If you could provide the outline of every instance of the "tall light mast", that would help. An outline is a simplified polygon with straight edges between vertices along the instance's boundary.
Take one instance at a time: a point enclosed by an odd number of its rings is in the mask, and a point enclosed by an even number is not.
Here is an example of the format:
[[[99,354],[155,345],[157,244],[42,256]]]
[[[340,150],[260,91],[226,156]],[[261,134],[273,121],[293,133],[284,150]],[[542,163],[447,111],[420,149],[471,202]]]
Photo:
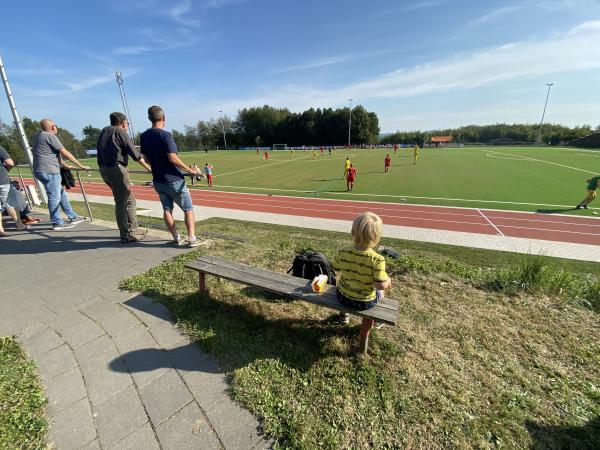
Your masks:
[[[119,69],[115,69],[115,75],[116,81],[119,87],[119,89],[122,100],[124,111],[125,114],[129,123],[129,127],[128,128],[131,139],[135,141],[135,134],[133,126],[130,115],[126,97],[123,85],[124,83],[121,71]]]

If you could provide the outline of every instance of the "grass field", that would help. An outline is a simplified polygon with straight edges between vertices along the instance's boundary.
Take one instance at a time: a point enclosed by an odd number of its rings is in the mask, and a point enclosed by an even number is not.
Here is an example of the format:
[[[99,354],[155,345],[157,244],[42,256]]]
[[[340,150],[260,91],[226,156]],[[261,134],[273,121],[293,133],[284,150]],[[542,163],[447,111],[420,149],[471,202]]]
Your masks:
[[[285,273],[297,251],[311,246],[332,259],[335,250],[350,242],[347,234],[218,219],[203,221],[201,230],[246,238],[245,242],[215,239],[209,247],[193,251],[123,281],[122,287],[142,292],[166,304],[182,329],[220,362],[230,377],[230,394],[259,418],[265,433],[275,439],[275,448],[310,449],[366,448],[467,449],[529,448],[536,449],[598,449],[600,444],[600,415],[598,320],[600,285],[596,275],[577,276],[575,284],[594,282],[595,304],[582,302],[553,283],[568,276],[560,266],[545,266],[551,260],[515,255],[513,261],[504,261],[499,252],[487,252],[496,263],[508,263],[503,270],[481,271],[488,263],[462,254],[442,254],[442,246],[405,247],[405,242],[386,238],[385,244],[401,250],[402,258],[387,261],[393,285],[388,297],[401,299],[398,326],[374,330],[368,356],[355,354],[359,322],[353,318],[350,327],[340,327],[333,312],[303,302],[286,300],[260,290],[209,277],[210,296],[198,295],[196,274],[183,268],[185,263],[205,253]]]
[[[383,172],[383,161],[388,150],[337,150],[331,156],[327,152],[313,161],[311,151],[296,151],[294,157],[287,151],[274,151],[267,162],[252,151],[218,151],[181,153],[182,158],[188,163],[196,162],[201,167],[208,161],[214,168],[214,189],[296,196],[317,196],[329,198],[475,207],[531,211],[564,212],[590,216],[593,211],[568,211],[584,197],[587,179],[600,172],[600,151],[563,148],[507,147],[468,147],[444,149],[425,148],[421,150],[418,162],[414,166],[412,151],[401,149],[395,155],[391,149],[392,167],[387,174]],[[343,163],[348,156],[359,171],[353,192],[348,194],[343,178]],[[137,174],[132,176],[135,182],[147,181],[150,176]],[[96,159],[87,159],[86,163],[93,167]],[[142,169],[133,162],[130,169]],[[96,173],[86,179],[98,179]],[[203,190],[207,186],[203,183],[198,188]]]

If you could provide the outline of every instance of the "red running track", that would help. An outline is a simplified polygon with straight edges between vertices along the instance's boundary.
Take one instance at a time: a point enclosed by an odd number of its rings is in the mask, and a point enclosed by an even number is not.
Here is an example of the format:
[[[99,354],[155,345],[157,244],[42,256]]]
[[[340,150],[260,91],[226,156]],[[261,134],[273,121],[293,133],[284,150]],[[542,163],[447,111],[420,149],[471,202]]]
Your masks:
[[[574,216],[466,208],[340,200],[266,195],[227,192],[204,189],[191,189],[193,203],[199,206],[330,219],[352,220],[358,213],[369,210],[381,216],[385,224],[411,227],[536,239],[570,243],[600,245],[600,219]],[[133,186],[133,191],[137,199],[158,201],[158,197],[153,188],[144,186]],[[86,194],[92,195],[111,196],[110,190],[105,184],[97,182],[85,183]]]

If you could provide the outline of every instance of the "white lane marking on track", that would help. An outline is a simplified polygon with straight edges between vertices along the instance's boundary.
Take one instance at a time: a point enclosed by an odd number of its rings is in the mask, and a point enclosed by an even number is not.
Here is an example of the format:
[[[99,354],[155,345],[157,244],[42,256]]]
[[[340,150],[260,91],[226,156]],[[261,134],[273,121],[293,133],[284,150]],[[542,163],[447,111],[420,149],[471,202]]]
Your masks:
[[[529,160],[544,163],[561,167],[567,168],[585,173],[596,174],[596,172],[591,171],[561,164],[530,157],[525,156],[521,155],[516,155],[508,153],[496,152],[489,152],[486,156],[493,154],[506,155],[514,157],[517,159]]]
[[[476,209],[476,210],[492,227],[496,230],[499,235],[504,236],[504,235],[496,225],[488,218],[483,213],[480,209]]]

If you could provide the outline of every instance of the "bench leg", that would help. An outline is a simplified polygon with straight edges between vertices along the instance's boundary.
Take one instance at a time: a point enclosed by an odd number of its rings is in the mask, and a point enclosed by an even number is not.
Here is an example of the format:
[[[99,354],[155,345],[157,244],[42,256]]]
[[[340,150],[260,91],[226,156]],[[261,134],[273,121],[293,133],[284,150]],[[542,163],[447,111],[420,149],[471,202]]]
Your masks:
[[[206,283],[206,274],[203,272],[199,272],[199,289],[201,293],[205,293],[207,292]]]
[[[373,328],[375,321],[371,319],[363,318],[361,328],[359,339],[359,351],[364,354],[367,353],[369,336],[370,330]]]

